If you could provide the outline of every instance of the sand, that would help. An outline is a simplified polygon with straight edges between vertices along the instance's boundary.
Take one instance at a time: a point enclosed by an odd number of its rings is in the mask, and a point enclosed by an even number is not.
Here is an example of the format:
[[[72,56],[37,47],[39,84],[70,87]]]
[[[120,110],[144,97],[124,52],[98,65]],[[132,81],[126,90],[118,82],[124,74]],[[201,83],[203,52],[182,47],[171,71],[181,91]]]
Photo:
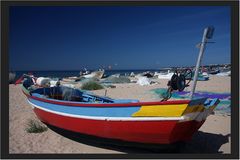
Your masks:
[[[23,94],[19,85],[11,85],[9,87],[9,153],[76,153],[85,154],[83,153],[92,154],[115,154],[138,153],[164,153],[165,150],[154,150],[148,149],[148,150],[136,147],[130,147],[118,146],[111,144],[104,144],[101,139],[81,135],[77,137],[74,135],[64,134],[64,132],[57,130],[51,127],[46,132],[40,133],[28,133],[25,131],[28,120],[31,119],[39,121],[33,111],[31,107],[27,102],[26,98]],[[183,153],[231,153],[231,117],[223,115],[210,115],[206,121],[196,134],[194,135],[192,140],[186,143],[184,147],[179,148],[178,152]],[[148,86],[140,86],[136,84],[116,84],[116,88],[107,88],[107,96],[114,98],[125,98],[138,99],[141,101],[152,101],[161,100],[158,96],[149,91],[152,89],[159,88],[166,88],[167,80],[157,80],[158,83]],[[198,82],[196,90],[200,91],[219,92],[230,92],[230,77],[211,76],[209,81],[202,82]],[[95,94],[104,95],[105,89],[94,91]]]

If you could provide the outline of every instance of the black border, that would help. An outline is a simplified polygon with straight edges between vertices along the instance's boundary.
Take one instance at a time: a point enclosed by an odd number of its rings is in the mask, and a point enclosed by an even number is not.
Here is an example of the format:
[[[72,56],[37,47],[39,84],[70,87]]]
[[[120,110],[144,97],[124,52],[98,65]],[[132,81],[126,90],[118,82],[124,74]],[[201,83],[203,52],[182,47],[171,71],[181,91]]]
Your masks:
[[[52,159],[59,158],[63,159],[64,158],[68,159],[73,158],[102,158],[106,159],[115,158],[127,158],[131,159],[136,158],[140,159],[173,158],[180,158],[184,159],[203,158],[238,159],[239,157],[239,2],[237,1],[168,1],[111,1],[101,1],[103,2],[95,1],[34,1],[1,1],[1,43],[1,104],[1,158],[11,158],[9,159],[18,158],[54,158]],[[121,5],[128,6],[142,6],[157,5],[180,6],[226,6],[231,6],[231,66],[232,64],[231,85],[232,106],[231,113],[231,154],[161,154],[80,154],[13,154],[9,154],[9,99],[8,95],[9,91],[8,80],[8,72],[9,68],[8,63],[8,36],[9,6],[71,6],[74,5],[86,5],[91,6],[95,5],[102,6],[108,6],[113,5],[117,6]]]

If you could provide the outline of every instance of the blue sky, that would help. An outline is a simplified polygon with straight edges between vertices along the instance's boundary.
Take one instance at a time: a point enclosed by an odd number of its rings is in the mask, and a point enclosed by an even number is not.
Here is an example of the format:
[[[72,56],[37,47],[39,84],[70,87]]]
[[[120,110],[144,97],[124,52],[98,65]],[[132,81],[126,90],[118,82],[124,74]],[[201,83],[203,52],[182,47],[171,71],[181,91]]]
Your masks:
[[[63,7],[25,7],[19,6],[10,8],[9,53],[9,60],[10,70],[80,70],[84,67],[91,69],[96,69],[111,65],[113,69],[157,69],[162,67],[179,66],[188,66],[195,65],[199,51],[195,45],[201,41],[204,28],[210,25],[215,27],[214,37],[211,41],[217,42],[212,44],[208,44],[202,62],[203,64],[230,63],[230,7],[222,6],[144,6],[128,6],[89,7],[85,6]]]

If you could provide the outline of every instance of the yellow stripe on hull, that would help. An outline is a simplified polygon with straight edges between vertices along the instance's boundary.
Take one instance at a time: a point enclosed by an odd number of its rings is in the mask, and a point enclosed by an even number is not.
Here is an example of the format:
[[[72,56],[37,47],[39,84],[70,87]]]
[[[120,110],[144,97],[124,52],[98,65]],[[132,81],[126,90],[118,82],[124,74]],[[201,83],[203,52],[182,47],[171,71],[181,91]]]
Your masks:
[[[196,112],[203,112],[205,108],[204,107],[203,105],[189,106],[187,105],[189,104],[180,104],[176,105],[160,105],[146,106],[142,106],[139,111],[138,111],[131,115],[134,117],[176,117],[191,113]]]
[[[185,104],[175,104],[157,105],[147,106],[143,106],[136,112],[132,114],[132,117],[178,117],[193,113],[199,113],[204,112],[206,108],[205,107],[202,101],[205,99],[195,100],[195,106],[193,103]],[[214,109],[217,105],[219,102],[219,100],[216,100],[212,106],[209,106],[209,110],[214,110]]]
[[[176,117],[181,116],[185,109],[187,108],[188,104],[179,104],[175,105],[160,105],[146,106],[142,106],[139,111],[138,111],[131,115],[134,117]]]
[[[205,108],[204,107],[203,105],[198,105],[194,106],[188,106],[184,112],[183,111],[183,115],[195,112],[203,112]]]

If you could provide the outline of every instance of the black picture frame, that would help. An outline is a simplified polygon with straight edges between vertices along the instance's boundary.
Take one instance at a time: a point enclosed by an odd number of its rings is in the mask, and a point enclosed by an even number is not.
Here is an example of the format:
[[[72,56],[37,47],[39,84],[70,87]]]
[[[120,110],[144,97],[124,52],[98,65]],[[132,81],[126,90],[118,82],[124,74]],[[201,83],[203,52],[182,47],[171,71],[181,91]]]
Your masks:
[[[1,158],[6,158],[10,159],[17,158],[29,158],[33,159],[42,158],[58,158],[62,159],[85,158],[96,158],[107,159],[114,158],[145,159],[168,158],[179,158],[183,159],[204,158],[237,159],[239,158],[239,5],[238,1],[214,1],[216,0],[208,1],[174,1],[169,1],[98,1],[1,1],[1,26],[2,24],[1,33],[1,94]],[[132,6],[139,5],[143,6],[150,5],[156,5],[189,6],[231,6],[231,66],[232,64],[231,73],[231,120],[231,154],[203,154],[199,153],[195,154],[185,154],[177,153],[173,154],[169,153],[165,154],[9,154],[9,99],[8,95],[9,91],[8,77],[9,69],[8,63],[9,59],[8,54],[8,43],[9,39],[8,35],[9,29],[9,7],[12,6],[68,6],[71,5],[88,5],[92,6],[96,5],[101,6],[119,5]]]

